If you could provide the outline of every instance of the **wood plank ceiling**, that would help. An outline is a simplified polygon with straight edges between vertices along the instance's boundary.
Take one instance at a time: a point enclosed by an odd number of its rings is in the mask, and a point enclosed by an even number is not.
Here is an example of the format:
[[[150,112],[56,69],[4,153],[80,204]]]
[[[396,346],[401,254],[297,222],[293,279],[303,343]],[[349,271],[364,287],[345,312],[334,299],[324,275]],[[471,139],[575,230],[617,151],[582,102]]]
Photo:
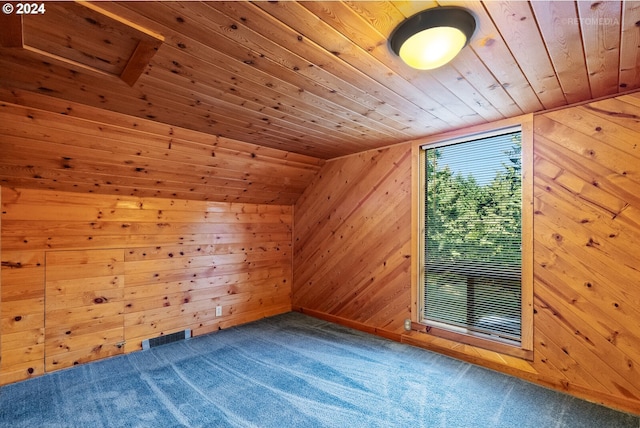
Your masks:
[[[640,1],[554,1],[514,2],[510,1],[426,2],[398,1],[220,2],[98,2],[91,8],[67,2],[47,2],[45,14],[23,16],[24,43],[37,48],[0,48],[0,88],[6,100],[14,89],[29,91],[258,145],[328,159],[527,112],[535,112],[640,88]],[[423,9],[454,4],[473,10],[480,24],[470,44],[452,63],[434,71],[416,71],[403,64],[388,48],[387,37],[399,22]],[[164,39],[134,84],[119,75],[132,50],[119,28],[123,22],[135,31]],[[103,67],[95,68],[76,59],[88,58]],[[47,48],[56,55],[43,55]]]

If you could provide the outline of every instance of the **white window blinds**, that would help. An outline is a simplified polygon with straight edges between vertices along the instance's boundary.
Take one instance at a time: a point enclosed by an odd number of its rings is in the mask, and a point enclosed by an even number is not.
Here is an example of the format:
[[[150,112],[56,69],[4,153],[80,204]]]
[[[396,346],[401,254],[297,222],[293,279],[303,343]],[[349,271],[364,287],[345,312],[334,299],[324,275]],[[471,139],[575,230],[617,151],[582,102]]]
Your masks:
[[[522,204],[521,131],[512,129],[499,134],[424,149],[422,166],[425,170],[425,267],[423,298],[423,322],[471,334],[482,335],[504,341],[520,343],[521,334],[521,252]]]

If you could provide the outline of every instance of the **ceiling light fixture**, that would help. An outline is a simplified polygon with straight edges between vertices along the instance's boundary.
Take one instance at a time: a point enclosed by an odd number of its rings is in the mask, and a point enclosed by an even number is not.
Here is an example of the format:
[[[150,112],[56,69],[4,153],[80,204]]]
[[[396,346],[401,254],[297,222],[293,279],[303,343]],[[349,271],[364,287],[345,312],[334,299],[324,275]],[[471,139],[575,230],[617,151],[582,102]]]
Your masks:
[[[437,68],[451,61],[468,43],[476,28],[476,19],[468,10],[458,7],[438,7],[422,11],[404,21],[394,29],[389,38],[389,44],[393,52],[402,58],[405,63],[414,68],[422,70],[428,70]]]

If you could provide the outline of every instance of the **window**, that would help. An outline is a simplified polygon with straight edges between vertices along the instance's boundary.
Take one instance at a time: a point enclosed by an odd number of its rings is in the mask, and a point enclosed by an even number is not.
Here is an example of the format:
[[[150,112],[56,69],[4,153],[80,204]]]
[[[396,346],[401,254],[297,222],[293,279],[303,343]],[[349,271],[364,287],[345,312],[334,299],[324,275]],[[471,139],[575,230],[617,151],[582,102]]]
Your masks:
[[[523,203],[530,200],[529,172],[522,159],[529,160],[530,143],[523,146],[522,126],[517,126],[491,132],[424,145],[420,149],[421,202],[421,264],[419,284],[418,322],[427,326],[427,330],[459,341],[524,357],[529,355],[519,351],[532,349],[532,288],[528,264],[531,257],[530,204]]]

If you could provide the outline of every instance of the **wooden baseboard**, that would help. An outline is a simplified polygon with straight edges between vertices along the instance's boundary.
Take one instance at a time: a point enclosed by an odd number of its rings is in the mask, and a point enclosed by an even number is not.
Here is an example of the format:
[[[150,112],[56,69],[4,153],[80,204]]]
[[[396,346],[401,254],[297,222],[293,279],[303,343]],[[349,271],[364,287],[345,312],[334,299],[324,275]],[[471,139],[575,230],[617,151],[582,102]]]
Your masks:
[[[337,324],[382,337],[399,342],[401,342],[401,334],[374,327],[358,322],[337,316],[318,311],[293,305],[291,310],[302,313]]]

